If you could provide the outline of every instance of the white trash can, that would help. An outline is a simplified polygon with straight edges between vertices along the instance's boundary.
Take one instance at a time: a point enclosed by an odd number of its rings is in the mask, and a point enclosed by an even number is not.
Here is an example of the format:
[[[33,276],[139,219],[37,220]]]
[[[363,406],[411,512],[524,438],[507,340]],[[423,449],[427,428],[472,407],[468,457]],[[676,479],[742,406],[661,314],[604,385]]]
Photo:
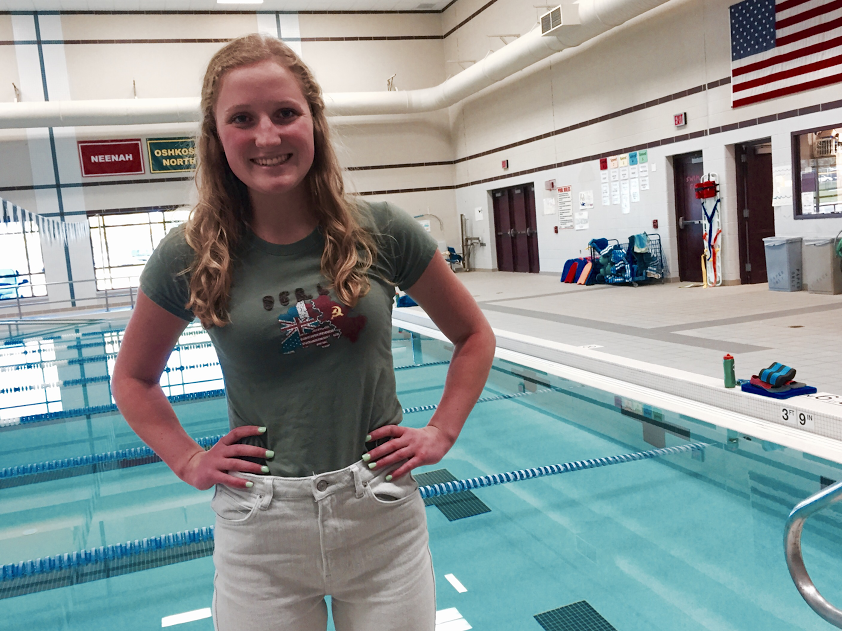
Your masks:
[[[763,239],[767,266],[767,273],[769,289],[775,291],[793,292],[802,290],[802,237],[768,237]]]
[[[835,254],[835,238],[804,238],[802,252],[804,281],[807,286],[809,293],[828,294],[836,295],[842,293],[842,260]]]

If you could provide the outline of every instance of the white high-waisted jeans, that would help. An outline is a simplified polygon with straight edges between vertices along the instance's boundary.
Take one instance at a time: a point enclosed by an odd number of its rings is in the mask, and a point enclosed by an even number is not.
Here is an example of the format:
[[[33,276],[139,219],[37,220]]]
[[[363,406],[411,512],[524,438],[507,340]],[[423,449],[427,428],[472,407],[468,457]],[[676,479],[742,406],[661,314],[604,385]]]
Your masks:
[[[385,477],[393,467],[372,473],[362,461],[341,470],[303,478],[287,478],[237,473],[255,484],[251,489],[235,489],[217,484],[212,506],[217,515],[215,531],[213,619],[216,631],[325,631],[327,620],[326,595],[331,595],[334,621],[337,631],[433,631],[435,627],[435,587],[429,547],[424,503],[410,474],[386,483]]]

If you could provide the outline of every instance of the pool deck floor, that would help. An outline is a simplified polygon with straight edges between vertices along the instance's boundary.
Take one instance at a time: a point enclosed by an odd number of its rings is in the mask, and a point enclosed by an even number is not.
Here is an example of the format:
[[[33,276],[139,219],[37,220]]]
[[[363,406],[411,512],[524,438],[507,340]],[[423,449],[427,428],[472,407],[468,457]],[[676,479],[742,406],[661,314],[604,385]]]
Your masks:
[[[737,378],[748,378],[777,361],[797,369],[796,380],[815,386],[819,392],[842,394],[842,325],[842,295],[824,295],[805,292],[770,292],[766,284],[727,286],[714,288],[688,287],[691,283],[658,283],[636,287],[599,285],[589,287],[559,283],[558,275],[476,271],[456,274],[475,297],[493,328],[577,346],[598,347],[601,352],[712,377],[723,376],[722,358],[727,352],[735,357]]]

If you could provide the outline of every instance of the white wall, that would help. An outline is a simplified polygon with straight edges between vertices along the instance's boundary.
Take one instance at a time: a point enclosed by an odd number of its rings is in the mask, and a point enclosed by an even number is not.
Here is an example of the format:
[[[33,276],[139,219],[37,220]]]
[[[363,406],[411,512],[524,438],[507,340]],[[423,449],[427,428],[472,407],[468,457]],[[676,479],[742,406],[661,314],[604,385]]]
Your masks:
[[[457,211],[473,217],[473,207],[484,203],[489,221],[474,223],[474,232],[493,245],[489,190],[528,182],[535,183],[541,270],[559,272],[565,260],[579,255],[592,237],[625,239],[637,232],[653,232],[652,221],[657,218],[671,273],[677,274],[671,156],[702,150],[705,170],[718,173],[722,181],[724,279],[733,283],[739,280],[734,145],[771,136],[774,166],[790,166],[790,132],[816,126],[831,126],[842,122],[842,109],[795,116],[716,134],[722,126],[838,100],[841,86],[832,86],[737,109],[731,108],[731,85],[721,85],[551,137],[456,163]],[[454,108],[451,113],[456,157],[464,158],[639,105],[730,76],[729,7],[733,0],[675,0],[575,49],[567,50],[486,90]],[[677,135],[697,133],[700,137],[648,148],[649,161],[658,170],[650,174],[650,191],[641,191],[641,200],[624,216],[618,206],[602,207],[597,160],[561,167],[557,164],[605,153],[614,154]],[[484,14],[492,22],[473,20],[446,40],[447,55],[474,55],[491,41],[486,34],[506,32],[507,25],[522,30],[526,27],[512,15],[531,16],[534,7],[519,0],[499,0]],[[573,186],[574,202],[582,190],[593,190],[595,201],[588,230],[553,232],[555,217],[542,215],[545,180]],[[842,227],[842,218],[794,219],[790,205],[775,209],[777,235],[835,235]],[[476,267],[496,268],[492,245],[478,253]],[[687,112],[688,126],[676,131],[672,117],[677,112]],[[505,176],[538,168],[538,173]],[[509,160],[508,172],[500,168],[503,159]],[[445,31],[455,18],[450,18],[445,13]],[[474,181],[504,177],[472,186]]]
[[[666,4],[579,47],[553,56],[442,112],[402,117],[353,117],[332,119],[348,188],[372,199],[388,199],[415,215],[429,212],[442,218],[444,229],[431,219],[434,236],[458,246],[460,213],[469,219],[469,234],[483,238],[487,246],[476,251],[476,268],[496,268],[489,191],[526,182],[535,183],[541,271],[559,272],[567,258],[577,256],[595,236],[624,240],[636,232],[651,231],[657,218],[670,272],[677,273],[671,156],[701,150],[706,169],[722,176],[724,277],[730,283],[739,279],[734,154],[733,145],[771,136],[774,166],[790,166],[790,132],[842,123],[842,108],[776,119],[778,114],[836,100],[841,95],[840,84],[733,110],[729,85],[718,85],[658,103],[659,99],[730,77],[729,0],[672,0]],[[542,10],[526,0],[458,0],[441,14],[322,14],[282,15],[282,34],[299,37],[294,42],[327,92],[383,90],[393,73],[399,90],[434,86],[512,40],[491,35],[521,35],[532,28]],[[207,60],[224,42],[112,43],[121,39],[190,37],[222,40],[255,30],[273,32],[273,16],[244,15],[65,15],[41,17],[52,39],[84,40],[89,43],[45,45],[48,82],[74,99],[128,97],[135,78],[139,97],[196,95]],[[0,195],[36,212],[55,212],[55,193],[31,188],[54,182],[43,132],[0,131]],[[160,182],[167,176],[145,175],[151,182],[62,189],[66,212],[190,203],[190,182]],[[649,144],[650,187],[625,215],[618,206],[602,207],[597,159],[584,157],[618,153]],[[195,125],[168,125],[121,128],[82,128],[55,133],[61,182],[82,184],[75,151],[76,139],[170,136],[194,133]],[[572,185],[575,202],[581,190],[594,191],[589,230],[552,232],[557,218],[543,215],[544,180]],[[23,72],[38,63],[35,45],[0,46],[0,99],[12,101],[11,81],[21,87],[25,100],[40,100],[40,72]],[[793,220],[791,206],[775,208],[778,235],[835,235],[842,227],[842,218]],[[32,39],[31,15],[0,16],[0,39]],[[634,111],[559,133],[554,132],[637,106]],[[721,127],[770,116],[770,121],[721,132]],[[671,116],[686,111],[688,126],[676,131]],[[473,219],[477,206],[485,209],[484,221]],[[676,134],[698,136],[675,141]],[[338,38],[380,38],[365,41]],[[554,135],[523,143],[543,134]]]

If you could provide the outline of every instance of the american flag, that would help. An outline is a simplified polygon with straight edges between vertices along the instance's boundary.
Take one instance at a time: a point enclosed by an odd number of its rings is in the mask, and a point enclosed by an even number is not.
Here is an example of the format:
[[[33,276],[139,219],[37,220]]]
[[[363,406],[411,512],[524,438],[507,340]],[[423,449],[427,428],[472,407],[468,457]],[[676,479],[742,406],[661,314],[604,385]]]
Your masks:
[[[730,7],[732,90],[732,106],[737,107],[832,84],[842,81],[842,0],[745,0]]]

